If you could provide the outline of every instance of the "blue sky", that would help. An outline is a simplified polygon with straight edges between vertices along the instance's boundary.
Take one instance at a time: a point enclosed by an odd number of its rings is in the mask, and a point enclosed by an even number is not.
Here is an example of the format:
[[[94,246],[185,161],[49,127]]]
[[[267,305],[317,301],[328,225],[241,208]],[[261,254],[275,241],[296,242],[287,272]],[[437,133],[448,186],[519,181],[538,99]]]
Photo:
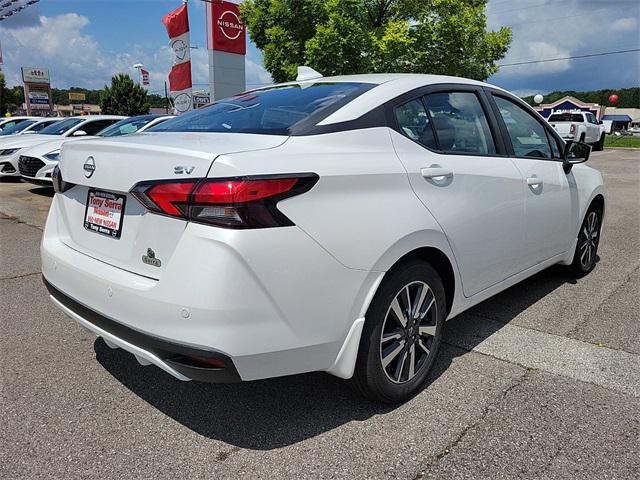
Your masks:
[[[166,33],[160,19],[167,12],[180,5],[180,0],[43,0],[0,24],[0,34],[5,64],[2,68],[10,85],[20,83],[20,66],[45,67],[50,69],[53,86],[62,87],[79,86],[98,89],[109,81],[111,75],[118,72],[134,73],[132,65],[141,61],[151,72],[151,91],[160,91],[171,65],[171,54],[167,47]],[[512,25],[514,36],[509,55],[499,63],[510,63],[621,50],[640,47],[640,0],[591,1],[587,0],[490,0],[487,11],[489,28]],[[523,95],[556,90],[583,90],[637,86],[640,82],[640,52],[625,54],[506,67],[488,81]],[[192,43],[201,47],[192,51],[194,84],[205,89],[207,82],[207,55],[205,45],[204,3],[199,0],[189,0]],[[259,51],[250,43],[247,58],[247,81],[249,87],[270,82],[270,76],[262,67],[262,58]]]

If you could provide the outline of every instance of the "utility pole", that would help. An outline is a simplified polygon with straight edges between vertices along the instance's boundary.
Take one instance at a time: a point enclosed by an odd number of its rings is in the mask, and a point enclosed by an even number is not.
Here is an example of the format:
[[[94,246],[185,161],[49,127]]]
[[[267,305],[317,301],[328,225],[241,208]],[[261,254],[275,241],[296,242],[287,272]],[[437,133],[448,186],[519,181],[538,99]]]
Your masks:
[[[133,67],[137,70],[138,74],[138,81],[139,85],[142,85],[142,78],[141,69],[145,66],[141,63],[138,63],[133,65]]]
[[[167,83],[165,80],[164,84],[165,100],[165,110],[168,115],[169,112],[169,101],[168,92]]]

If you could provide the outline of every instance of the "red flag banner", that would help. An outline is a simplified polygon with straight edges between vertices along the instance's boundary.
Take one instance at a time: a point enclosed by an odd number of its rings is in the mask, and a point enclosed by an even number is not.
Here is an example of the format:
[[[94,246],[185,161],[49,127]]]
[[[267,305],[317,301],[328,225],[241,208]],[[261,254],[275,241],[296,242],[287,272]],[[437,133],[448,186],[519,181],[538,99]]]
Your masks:
[[[146,70],[141,68],[140,70],[142,79],[142,85],[145,86],[149,86],[150,84],[149,72]]]
[[[191,72],[189,28],[187,4],[186,3],[163,17],[162,21],[166,29],[170,39],[170,45],[174,53],[174,65],[169,75],[169,80],[171,96],[176,113],[183,113],[193,108],[192,91],[192,81]]]

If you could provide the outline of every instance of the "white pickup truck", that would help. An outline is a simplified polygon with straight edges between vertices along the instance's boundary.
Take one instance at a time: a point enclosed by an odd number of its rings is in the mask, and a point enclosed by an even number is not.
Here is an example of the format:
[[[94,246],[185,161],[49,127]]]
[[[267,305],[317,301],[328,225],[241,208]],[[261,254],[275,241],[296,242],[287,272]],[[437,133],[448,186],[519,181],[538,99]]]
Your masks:
[[[598,151],[603,149],[605,137],[605,127],[602,123],[598,121],[592,112],[574,111],[552,112],[548,119],[548,121],[551,125],[560,135],[563,139],[583,142],[592,145],[593,149]]]

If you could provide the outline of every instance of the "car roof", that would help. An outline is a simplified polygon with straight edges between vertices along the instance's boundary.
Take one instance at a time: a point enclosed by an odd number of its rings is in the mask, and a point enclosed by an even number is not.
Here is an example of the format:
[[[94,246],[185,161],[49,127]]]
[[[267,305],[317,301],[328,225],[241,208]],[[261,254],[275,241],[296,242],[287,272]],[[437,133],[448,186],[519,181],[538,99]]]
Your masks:
[[[85,120],[97,120],[112,119],[116,119],[120,120],[123,119],[128,118],[127,116],[115,115],[78,115],[80,116],[76,116],[64,117],[67,118],[73,118]]]
[[[326,77],[321,77],[306,81],[289,82],[281,85],[308,85],[313,83],[354,82],[374,84],[375,86],[362,94],[321,121],[318,125],[325,125],[354,120],[369,112],[374,108],[391,100],[402,94],[421,87],[440,84],[455,84],[490,87],[508,93],[502,88],[479,81],[460,77],[440,75],[404,73],[376,73],[374,74],[361,74]]]

